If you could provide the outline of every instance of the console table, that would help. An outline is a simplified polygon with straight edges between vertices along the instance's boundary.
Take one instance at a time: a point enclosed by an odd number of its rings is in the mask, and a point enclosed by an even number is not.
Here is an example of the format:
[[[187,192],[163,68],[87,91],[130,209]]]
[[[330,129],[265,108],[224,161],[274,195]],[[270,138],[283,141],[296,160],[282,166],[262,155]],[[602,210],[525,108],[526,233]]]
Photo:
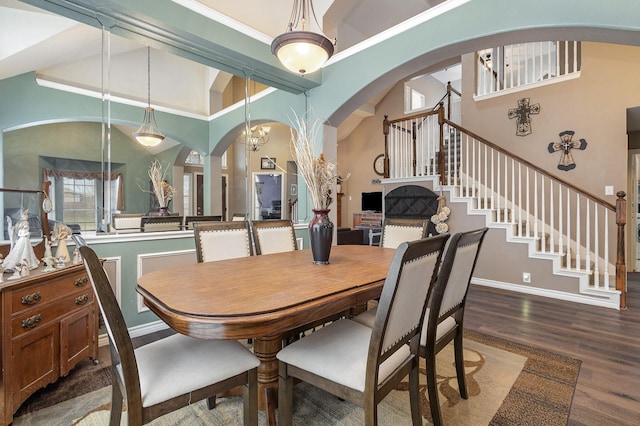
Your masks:
[[[363,212],[359,213],[353,213],[353,228],[362,226],[369,227],[382,227],[382,213],[368,212]]]
[[[81,360],[87,358],[98,359],[98,311],[91,285],[83,264],[66,267],[47,273],[42,266],[32,271],[28,277],[8,281],[10,274],[4,274],[4,282],[0,284],[0,313],[2,332],[0,343],[2,370],[0,374],[0,406],[3,426],[12,423],[13,415],[24,401],[37,390],[66,375]]]

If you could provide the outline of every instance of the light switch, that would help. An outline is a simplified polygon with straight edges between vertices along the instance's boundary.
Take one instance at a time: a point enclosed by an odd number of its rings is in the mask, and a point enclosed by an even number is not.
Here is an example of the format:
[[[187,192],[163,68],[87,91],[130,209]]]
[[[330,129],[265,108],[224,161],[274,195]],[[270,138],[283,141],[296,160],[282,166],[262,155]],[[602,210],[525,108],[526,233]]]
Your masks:
[[[614,187],[612,186],[605,186],[605,195],[614,195]]]

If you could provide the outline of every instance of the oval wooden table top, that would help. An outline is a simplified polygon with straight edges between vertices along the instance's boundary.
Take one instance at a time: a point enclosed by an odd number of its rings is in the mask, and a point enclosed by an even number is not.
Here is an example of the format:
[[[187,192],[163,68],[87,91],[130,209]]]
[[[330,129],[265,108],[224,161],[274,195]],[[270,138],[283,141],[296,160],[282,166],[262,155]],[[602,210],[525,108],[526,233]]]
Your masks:
[[[332,246],[329,265],[313,264],[311,250],[304,250],[179,266],[151,272],[140,277],[136,289],[151,310],[178,332],[200,338],[223,338],[236,339],[278,335],[345,310],[379,296],[395,250],[361,245]]]

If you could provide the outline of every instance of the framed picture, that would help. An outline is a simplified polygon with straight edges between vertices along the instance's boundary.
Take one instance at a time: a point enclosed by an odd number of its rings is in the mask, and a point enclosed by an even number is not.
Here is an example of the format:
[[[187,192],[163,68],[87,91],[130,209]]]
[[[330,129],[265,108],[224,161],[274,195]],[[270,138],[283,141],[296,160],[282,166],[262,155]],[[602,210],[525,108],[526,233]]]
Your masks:
[[[276,166],[275,164],[276,158],[262,157],[261,160],[261,169],[266,170],[275,170]]]

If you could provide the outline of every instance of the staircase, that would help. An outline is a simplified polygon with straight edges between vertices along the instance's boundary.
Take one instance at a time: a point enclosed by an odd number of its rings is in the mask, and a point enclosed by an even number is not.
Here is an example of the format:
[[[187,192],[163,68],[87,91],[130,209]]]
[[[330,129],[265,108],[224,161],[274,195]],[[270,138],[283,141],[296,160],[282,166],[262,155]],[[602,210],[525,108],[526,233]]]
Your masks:
[[[416,178],[432,180],[434,190],[446,192],[450,203],[465,203],[468,215],[484,215],[487,227],[505,230],[506,244],[527,244],[529,258],[547,260],[554,275],[576,278],[578,283],[576,300],[585,303],[617,309],[625,309],[626,269],[624,262],[624,213],[626,209],[623,192],[619,193],[616,206],[581,190],[570,183],[555,177],[536,166],[444,118],[445,107],[424,114],[391,121],[385,118],[385,153],[388,157],[385,169],[385,178]],[[543,290],[530,285],[513,284],[514,289],[540,294]]]

